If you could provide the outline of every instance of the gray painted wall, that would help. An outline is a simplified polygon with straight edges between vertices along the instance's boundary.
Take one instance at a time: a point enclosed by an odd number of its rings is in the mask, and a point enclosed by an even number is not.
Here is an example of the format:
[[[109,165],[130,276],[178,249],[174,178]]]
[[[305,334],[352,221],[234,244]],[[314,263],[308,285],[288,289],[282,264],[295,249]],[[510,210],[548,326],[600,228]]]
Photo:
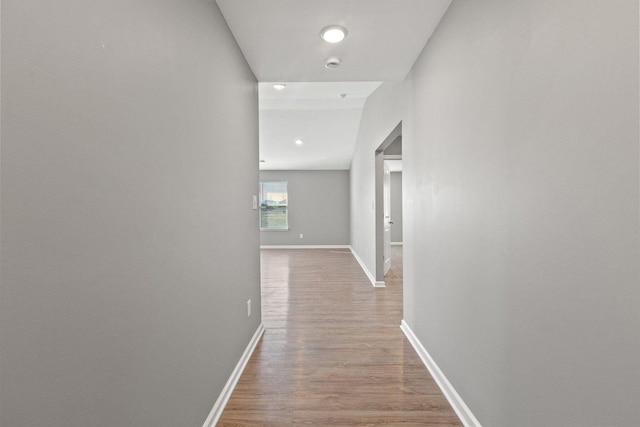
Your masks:
[[[379,144],[398,121],[398,97],[407,94],[403,126],[404,244],[404,318],[484,426],[640,426],[640,235],[639,213],[638,2],[589,0],[455,1],[401,88],[383,84],[366,102],[352,167],[352,245],[372,264],[371,251],[375,248],[370,189],[374,182],[372,146]]]
[[[390,175],[390,191],[391,213],[391,220],[393,223],[391,226],[391,242],[403,242],[402,202],[402,172],[392,172]]]
[[[515,2],[494,0],[481,2],[455,1],[408,77],[411,110],[404,135],[405,237],[404,317],[484,426],[640,426],[640,319],[638,141],[638,1],[526,0]]]
[[[401,135],[396,138],[396,139],[391,145],[384,150],[384,154],[387,155],[402,155],[402,137]]]
[[[364,107],[351,166],[350,183],[351,200],[350,205],[350,237],[351,245],[371,274],[375,277],[376,271],[375,257],[376,239],[375,208],[375,152],[396,127],[404,115],[405,103],[403,88],[403,82],[385,82],[368,97]]]
[[[265,231],[261,232],[261,245],[349,245],[349,171],[343,170],[333,170],[329,171],[260,171],[260,181],[288,181],[289,217],[289,231]],[[299,234],[303,234],[303,239],[299,238]]]
[[[257,212],[251,208],[251,195],[258,193],[257,83],[214,2],[176,0],[91,2],[75,0],[61,2],[2,0],[2,115],[1,204],[2,253],[0,319],[1,356],[0,425],[10,427],[45,425],[53,427],[174,426],[201,426],[260,322],[259,239]],[[254,314],[246,317],[246,300],[253,300]]]

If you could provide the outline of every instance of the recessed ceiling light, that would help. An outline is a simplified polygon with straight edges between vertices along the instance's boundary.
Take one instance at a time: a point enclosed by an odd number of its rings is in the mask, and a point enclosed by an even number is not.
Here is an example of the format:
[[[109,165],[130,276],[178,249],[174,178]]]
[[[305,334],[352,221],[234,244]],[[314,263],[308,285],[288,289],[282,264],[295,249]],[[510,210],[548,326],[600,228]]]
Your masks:
[[[286,88],[286,84],[280,83],[276,83],[278,84],[273,84],[273,87],[274,89],[279,91],[284,89]]]
[[[304,144],[303,143],[303,140],[301,139],[296,139],[295,142],[295,144],[300,145]]]
[[[327,58],[325,65],[326,68],[333,69],[338,68],[340,65],[340,59],[336,57],[332,57],[328,59]]]
[[[322,39],[329,43],[337,43],[343,40],[347,35],[347,31],[344,27],[337,25],[332,25],[326,27],[322,29],[321,34],[320,33]]]

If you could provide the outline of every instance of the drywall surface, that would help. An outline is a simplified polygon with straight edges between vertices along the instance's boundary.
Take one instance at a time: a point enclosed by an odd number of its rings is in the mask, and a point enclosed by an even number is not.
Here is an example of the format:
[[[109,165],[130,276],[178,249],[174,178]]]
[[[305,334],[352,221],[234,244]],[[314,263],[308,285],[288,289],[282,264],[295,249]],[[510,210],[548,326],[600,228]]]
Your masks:
[[[375,151],[379,147],[402,120],[404,109],[404,82],[385,82],[372,94],[367,99],[363,112],[351,166],[350,183],[350,221],[351,245],[371,273],[376,274],[375,254],[376,242],[375,215]]]
[[[285,231],[261,231],[261,245],[349,245],[349,171],[340,170],[322,171],[260,171],[260,180],[264,182],[275,181],[286,181],[288,185],[288,195],[289,229]]]
[[[392,172],[390,175],[390,196],[391,208],[390,213],[392,223],[391,227],[391,242],[403,242],[402,203],[402,172]]]
[[[44,425],[53,427],[174,426],[201,426],[260,322],[259,239],[256,210],[251,209],[251,196],[258,191],[258,112],[257,83],[214,2],[174,0],[120,0],[101,2],[70,0],[61,2],[2,0],[2,201],[1,352],[1,426],[12,427]],[[247,319],[246,300],[253,299],[254,314]]]
[[[402,155],[402,136],[400,135],[394,141],[391,145],[384,150],[384,154],[387,155]]]
[[[640,426],[640,325],[638,135],[638,1],[526,0],[515,2],[494,0],[479,2],[455,0],[409,75],[409,111],[403,134],[403,168],[405,204],[404,318],[484,426]]]

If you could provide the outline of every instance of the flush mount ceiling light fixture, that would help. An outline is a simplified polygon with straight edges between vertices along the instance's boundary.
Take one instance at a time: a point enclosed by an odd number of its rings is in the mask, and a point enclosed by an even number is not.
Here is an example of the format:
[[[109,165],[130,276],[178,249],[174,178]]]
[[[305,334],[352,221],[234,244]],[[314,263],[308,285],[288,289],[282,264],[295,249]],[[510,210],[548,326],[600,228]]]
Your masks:
[[[334,69],[339,67],[341,62],[339,58],[335,57],[330,57],[332,58],[327,59],[325,65],[326,68],[330,69]]]
[[[348,32],[344,27],[337,25],[332,25],[326,27],[322,29],[320,35],[322,39],[329,43],[337,43],[343,40],[347,36]]]
[[[286,84],[281,83],[272,84],[274,89],[279,91],[284,89],[286,88]]]
[[[295,142],[296,145],[301,145],[303,144],[303,140],[301,139],[296,139]]]

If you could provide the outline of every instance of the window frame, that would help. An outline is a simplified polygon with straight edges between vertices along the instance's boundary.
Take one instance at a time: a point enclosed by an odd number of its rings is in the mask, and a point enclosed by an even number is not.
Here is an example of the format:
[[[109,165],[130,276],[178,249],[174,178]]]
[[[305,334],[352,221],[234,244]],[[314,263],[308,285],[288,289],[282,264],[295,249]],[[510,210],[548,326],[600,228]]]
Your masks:
[[[273,231],[277,232],[289,230],[289,200],[288,181],[260,181],[259,184],[259,225],[260,231],[272,232]],[[286,207],[285,226],[283,227],[269,227],[265,228],[262,226],[263,222],[263,201],[264,203],[263,188],[264,184],[283,184],[286,196],[286,205],[283,205]]]

